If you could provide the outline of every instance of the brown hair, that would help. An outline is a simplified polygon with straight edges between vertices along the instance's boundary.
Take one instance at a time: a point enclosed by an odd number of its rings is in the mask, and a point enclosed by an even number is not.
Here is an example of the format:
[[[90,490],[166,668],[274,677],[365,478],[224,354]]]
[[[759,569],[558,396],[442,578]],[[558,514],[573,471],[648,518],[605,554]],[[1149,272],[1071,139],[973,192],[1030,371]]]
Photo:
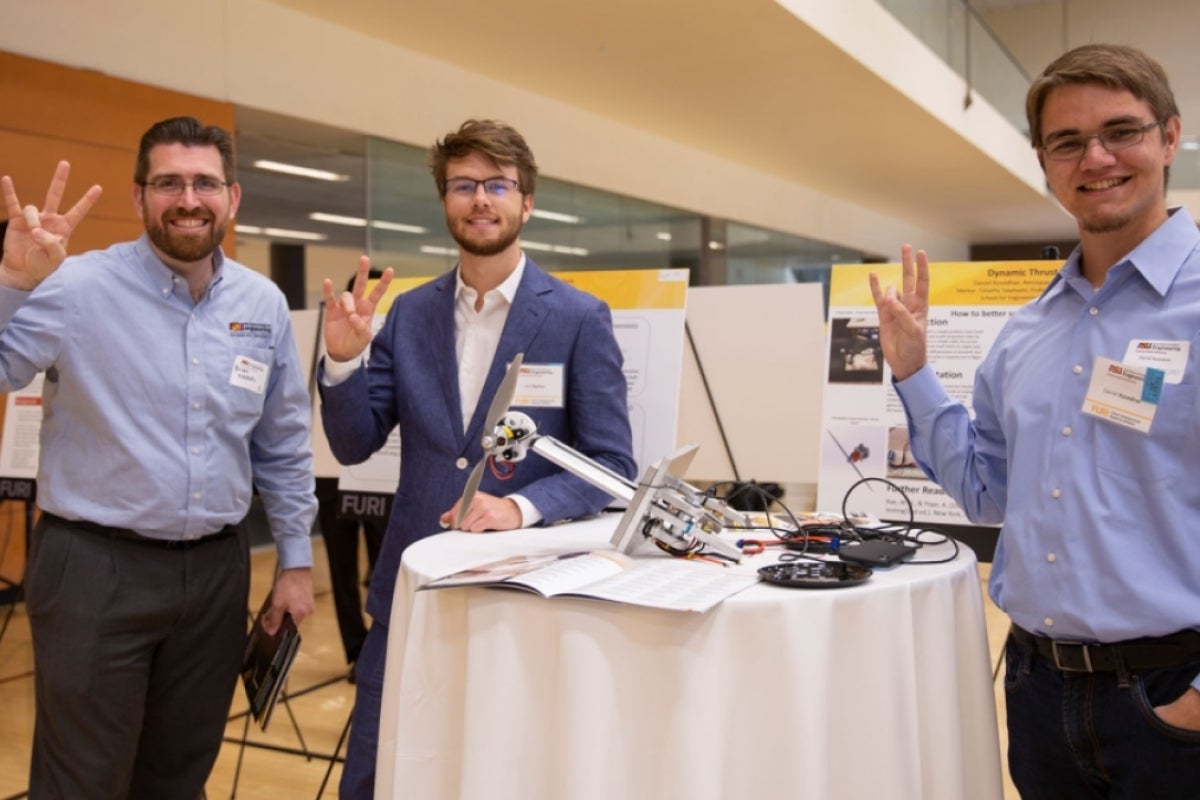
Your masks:
[[[140,141],[134,177],[135,184],[144,184],[150,168],[149,157],[150,150],[157,145],[180,144],[190,147],[213,146],[218,150],[222,161],[225,183],[230,184],[236,181],[236,169],[233,140],[229,133],[220,127],[212,125],[205,126],[192,116],[170,118],[156,123],[144,133]]]
[[[538,170],[532,153],[521,134],[507,124],[498,121],[469,119],[460,126],[458,130],[450,133],[431,147],[428,154],[428,162],[441,196],[445,196],[446,169],[449,160],[478,154],[486,158],[499,167],[512,166],[517,167],[520,191],[528,196],[534,194]]]
[[[1051,63],[1033,82],[1026,96],[1026,112],[1031,142],[1034,147],[1041,147],[1041,117],[1046,98],[1055,89],[1066,85],[1083,84],[1099,84],[1115,89],[1123,89],[1149,104],[1156,121],[1161,123],[1180,114],[1166,74],[1159,63],[1139,50],[1128,46],[1105,44],[1089,44],[1070,50]]]

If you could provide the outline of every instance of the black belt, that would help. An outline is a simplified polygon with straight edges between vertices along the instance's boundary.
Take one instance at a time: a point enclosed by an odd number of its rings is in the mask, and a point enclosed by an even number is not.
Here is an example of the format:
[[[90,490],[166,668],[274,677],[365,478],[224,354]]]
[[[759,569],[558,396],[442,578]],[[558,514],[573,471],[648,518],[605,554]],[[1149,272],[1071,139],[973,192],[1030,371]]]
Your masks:
[[[144,536],[129,529],[107,526],[85,520],[69,520],[44,511],[42,516],[53,523],[103,536],[110,539],[130,542],[163,549],[180,550],[190,549],[201,545],[235,536],[238,530],[236,526],[227,525],[217,532],[196,538],[183,540],[162,539]]]
[[[1021,646],[1032,651],[1044,661],[1065,672],[1116,672],[1119,664],[1128,670],[1167,669],[1179,667],[1200,661],[1200,631],[1186,630],[1162,637],[1133,639],[1109,644],[1099,644],[1053,639],[1031,633],[1013,624],[1010,635]]]

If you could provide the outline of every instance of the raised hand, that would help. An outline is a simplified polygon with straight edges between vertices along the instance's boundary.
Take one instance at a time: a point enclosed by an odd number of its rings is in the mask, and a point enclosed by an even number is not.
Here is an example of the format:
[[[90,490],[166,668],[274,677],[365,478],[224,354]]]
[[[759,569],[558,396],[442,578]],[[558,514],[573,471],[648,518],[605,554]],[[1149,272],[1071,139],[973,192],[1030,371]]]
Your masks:
[[[902,380],[917,372],[927,363],[927,333],[929,286],[928,260],[925,251],[917,251],[915,255],[911,245],[905,244],[902,248],[902,288],[899,294],[893,284],[882,290],[876,273],[872,272],[869,279],[872,293],[879,317],[881,349],[895,379]]]
[[[94,184],[67,213],[59,213],[70,169],[69,162],[60,161],[51,180],[41,212],[33,205],[21,206],[10,176],[0,177],[0,188],[8,216],[8,226],[3,245],[3,256],[0,260],[0,285],[22,290],[32,290],[61,264],[66,256],[69,237],[101,196],[102,188]]]
[[[386,269],[369,295],[364,295],[371,263],[367,256],[361,256],[358,269],[351,291],[344,291],[340,297],[335,297],[332,280],[327,278],[323,282],[323,292],[326,308],[324,335],[328,357],[334,361],[343,362],[357,357],[366,349],[372,338],[372,321],[377,305],[385,293],[394,273],[391,268]]]

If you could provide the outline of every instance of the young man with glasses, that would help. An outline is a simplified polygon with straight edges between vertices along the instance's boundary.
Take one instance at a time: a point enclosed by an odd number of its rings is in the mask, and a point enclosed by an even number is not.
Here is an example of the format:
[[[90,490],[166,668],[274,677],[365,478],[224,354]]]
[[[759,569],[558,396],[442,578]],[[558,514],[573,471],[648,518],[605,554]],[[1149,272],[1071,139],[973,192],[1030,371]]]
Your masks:
[[[1060,56],[1033,82],[1026,99],[1031,138],[1053,194],[1077,221],[1081,242],[1040,297],[1019,311],[1006,325],[977,372],[972,415],[947,396],[925,359],[929,267],[924,253],[903,248],[903,287],[882,289],[875,275],[870,280],[880,318],[882,347],[908,416],[913,454],[925,473],[948,491],[974,522],[1003,524],[991,573],[990,593],[1014,624],[1005,649],[1010,772],[1025,798],[1195,797],[1200,785],[1200,545],[1194,522],[1200,511],[1200,231],[1186,210],[1165,207],[1168,173],[1180,143],[1181,120],[1166,76],[1159,64],[1134,48],[1090,44]]]
[[[537,166],[521,134],[501,122],[469,120],[430,149],[430,160],[449,231],[459,245],[458,267],[396,298],[379,333],[371,339],[371,319],[391,277],[390,268],[370,295],[363,296],[369,261],[363,257],[353,290],[335,298],[331,280],[323,282],[327,310],[325,337],[328,353],[321,370],[322,418],[334,455],[344,464],[360,463],[383,445],[397,424],[402,438],[400,479],[384,543],[372,577],[367,608],[374,620],[356,666],[357,696],[341,787],[342,798],[373,797],[379,717],[392,597],[402,552],[408,544],[456,523],[457,501],[480,454],[486,412],[513,357],[523,352],[524,364],[538,366],[550,390],[538,407],[523,408],[535,421],[540,433],[552,435],[625,477],[635,475],[622,358],[613,334],[610,311],[604,303],[543,272],[521,249],[519,235],[533,208]],[[473,532],[507,530],[600,512],[610,497],[538,456],[522,460],[506,483],[487,473],[460,527]],[[371,357],[361,366],[368,343]]]
[[[310,403],[283,293],[268,279],[224,257],[219,245],[239,203],[230,134],[187,117],[161,121],[144,133],[138,152],[132,199],[147,231],[140,239],[64,260],[67,238],[100,194],[96,186],[66,214],[58,213],[69,168],[61,163],[41,210],[21,206],[11,181],[3,178],[3,196],[10,220],[0,264],[0,392],[18,388],[45,372],[38,493],[42,516],[32,536],[24,588],[34,648],[36,715],[30,782],[30,798],[199,798],[219,749],[242,661],[247,627],[249,556],[243,521],[256,486],[268,515],[281,566],[266,625],[275,630],[287,611],[299,622],[312,610],[310,531],[316,514],[310,438]]]

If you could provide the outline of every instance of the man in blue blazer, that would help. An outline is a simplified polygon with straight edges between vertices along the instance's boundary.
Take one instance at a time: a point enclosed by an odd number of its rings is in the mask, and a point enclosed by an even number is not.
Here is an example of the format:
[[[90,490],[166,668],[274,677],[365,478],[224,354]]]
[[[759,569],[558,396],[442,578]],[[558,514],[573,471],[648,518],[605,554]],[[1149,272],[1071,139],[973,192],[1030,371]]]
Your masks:
[[[392,597],[402,551],[411,543],[454,524],[464,483],[481,454],[486,412],[511,360],[520,352],[547,386],[536,406],[522,407],[542,433],[555,437],[623,476],[635,476],[621,353],[613,335],[610,311],[604,303],[543,272],[520,249],[519,235],[532,210],[538,168],[521,134],[501,122],[469,120],[431,148],[430,159],[449,229],[460,247],[459,267],[396,298],[378,335],[371,339],[371,320],[393,274],[389,268],[369,295],[364,294],[369,261],[362,257],[353,289],[336,299],[331,280],[324,281],[326,358],[321,369],[322,418],[333,453],[342,464],[361,463],[382,446],[398,424],[402,443],[400,478],[385,539],[372,578],[366,609],[374,620],[356,665],[357,698],[339,795],[344,798],[372,798],[385,659]],[[487,472],[460,527],[467,531],[509,530],[597,513],[610,499],[605,493],[535,455],[517,464],[512,478],[502,483]],[[361,364],[369,343],[369,366]]]

